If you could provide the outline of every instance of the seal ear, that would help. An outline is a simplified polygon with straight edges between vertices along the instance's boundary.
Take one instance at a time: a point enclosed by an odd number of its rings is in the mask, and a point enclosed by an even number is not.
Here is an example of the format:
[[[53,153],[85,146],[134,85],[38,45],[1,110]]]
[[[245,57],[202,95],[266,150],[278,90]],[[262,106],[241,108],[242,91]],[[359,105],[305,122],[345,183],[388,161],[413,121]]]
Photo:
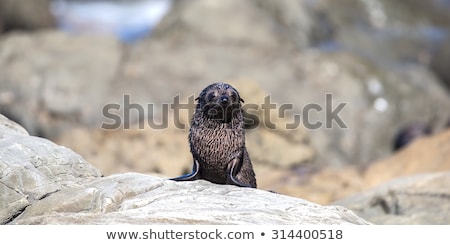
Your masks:
[[[240,101],[244,103],[246,102],[241,98],[239,98]]]

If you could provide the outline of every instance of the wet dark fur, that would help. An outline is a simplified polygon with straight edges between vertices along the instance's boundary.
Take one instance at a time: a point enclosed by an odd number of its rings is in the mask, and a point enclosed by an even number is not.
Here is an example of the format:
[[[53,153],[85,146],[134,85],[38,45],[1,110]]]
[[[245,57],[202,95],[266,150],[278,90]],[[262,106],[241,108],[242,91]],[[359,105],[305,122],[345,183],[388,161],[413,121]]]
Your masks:
[[[241,100],[243,102],[238,93],[232,86],[222,83],[215,83],[208,86],[202,91],[197,99],[198,103],[191,122],[189,137],[190,148],[194,161],[193,173],[189,174],[172,179],[182,181],[199,179],[203,179],[220,184],[230,184],[239,186],[256,188],[256,181],[250,158],[246,149],[245,144],[244,119],[241,104]]]

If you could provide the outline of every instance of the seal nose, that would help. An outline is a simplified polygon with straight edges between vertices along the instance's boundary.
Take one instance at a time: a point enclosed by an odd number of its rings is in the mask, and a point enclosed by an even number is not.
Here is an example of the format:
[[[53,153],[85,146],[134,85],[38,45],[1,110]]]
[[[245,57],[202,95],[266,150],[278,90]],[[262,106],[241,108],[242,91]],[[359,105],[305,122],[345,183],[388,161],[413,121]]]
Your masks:
[[[224,96],[226,95],[220,97],[220,103],[223,105],[227,105],[229,101],[229,100],[228,96]]]

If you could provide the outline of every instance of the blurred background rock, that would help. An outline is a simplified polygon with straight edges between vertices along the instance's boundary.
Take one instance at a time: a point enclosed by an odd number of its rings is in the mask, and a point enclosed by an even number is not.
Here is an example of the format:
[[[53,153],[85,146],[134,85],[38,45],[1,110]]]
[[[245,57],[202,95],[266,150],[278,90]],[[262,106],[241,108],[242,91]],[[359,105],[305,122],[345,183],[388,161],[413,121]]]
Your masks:
[[[105,174],[133,171],[176,176],[188,171],[192,163],[187,140],[187,128],[179,129],[174,124],[174,115],[165,116],[161,109],[163,104],[172,104],[177,94],[184,103],[192,95],[197,95],[207,84],[218,81],[228,82],[237,87],[247,104],[261,105],[253,114],[259,116],[258,127],[247,130],[247,146],[254,163],[259,187],[325,204],[364,190],[397,177],[419,173],[450,170],[450,140],[446,129],[450,115],[450,0],[412,0],[398,1],[376,0],[255,0],[251,1],[175,0],[105,0],[101,1],[43,0],[0,0],[0,113],[21,124],[32,134],[48,138],[81,154]],[[332,111],[341,103],[346,103],[339,115],[347,127],[345,129],[334,123],[331,128],[308,129],[301,125],[291,131],[284,126],[293,121],[305,106],[314,103],[323,107],[323,111],[309,114],[310,122],[325,122],[326,93],[332,94]],[[125,102],[124,95],[129,95],[129,103],[141,105],[145,109],[146,115],[138,115],[136,108],[131,111],[132,129],[101,130],[102,123],[110,123],[103,113],[105,106],[116,103],[121,107],[115,112],[122,115]],[[269,130],[261,106],[267,95],[276,105],[290,104],[294,107],[282,119],[273,109],[270,118],[277,130]],[[157,123],[168,117],[169,127],[161,130],[139,127],[139,123],[147,124],[148,118]],[[404,137],[407,143],[421,137],[427,137],[394,152],[394,140]],[[190,122],[186,110],[182,110],[180,119],[186,126]],[[415,133],[417,128],[427,128],[423,133]],[[410,125],[425,125],[409,130]],[[154,111],[148,110],[148,105],[153,105]]]

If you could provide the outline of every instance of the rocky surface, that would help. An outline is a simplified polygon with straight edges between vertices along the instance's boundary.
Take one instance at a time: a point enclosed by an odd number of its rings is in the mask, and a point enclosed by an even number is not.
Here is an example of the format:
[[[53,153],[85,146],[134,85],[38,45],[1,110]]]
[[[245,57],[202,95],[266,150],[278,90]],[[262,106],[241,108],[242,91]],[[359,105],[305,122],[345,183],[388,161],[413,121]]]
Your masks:
[[[261,169],[259,173],[267,179],[262,183],[270,183],[268,188],[272,188],[281,193],[304,198],[311,201],[322,204],[328,204],[348,197],[357,193],[361,193],[387,182],[403,177],[429,173],[446,172],[450,171],[450,137],[450,130],[446,130],[426,137],[419,138],[403,149],[390,157],[378,160],[366,167],[350,166],[342,168],[328,167],[320,168],[315,166],[298,168],[294,171],[280,172],[280,170]],[[268,186],[260,186],[264,189]],[[436,204],[439,205],[438,199]]]
[[[386,159],[380,160],[375,162],[368,167],[366,169],[363,177],[367,187],[373,187],[385,182],[389,181],[395,178],[423,173],[441,172],[450,171],[450,130],[445,130],[434,135],[418,139],[413,142],[406,148],[400,151],[396,154]]]
[[[170,123],[167,129],[156,130],[146,125],[142,130],[135,125],[131,130],[109,130],[79,129],[63,133],[55,141],[60,144],[68,146],[83,156],[90,162],[99,168],[106,175],[115,173],[132,171],[148,173],[159,173],[169,176],[178,176],[191,171],[192,165],[192,159],[187,138],[190,118],[183,110],[180,114],[180,122],[184,124],[187,128],[181,129]],[[279,119],[272,117],[272,122],[278,129],[273,131],[265,127],[257,127],[246,132],[246,145],[256,169],[266,166],[273,168],[282,168],[287,169],[313,162],[315,152],[309,141],[309,136],[306,130],[302,127],[290,130],[284,129],[285,123],[293,118]],[[258,84],[252,81],[244,81],[236,86],[240,92],[241,97],[245,99],[245,105],[252,104],[261,104],[268,93],[262,89]],[[262,119],[258,123],[263,124],[264,116],[261,109],[248,111]],[[169,122],[174,118],[171,114]]]
[[[121,52],[119,42],[111,38],[96,36],[74,36],[54,31],[42,31],[35,33],[15,33],[4,37],[0,42],[0,72],[2,76],[0,82],[2,89],[0,96],[1,113],[19,122],[33,135],[38,135],[50,138],[56,137],[60,132],[82,125],[89,126],[99,126],[102,119],[102,107],[110,100],[105,97],[112,92],[108,90],[120,61]]]
[[[334,203],[338,205],[342,205],[354,211],[362,217],[376,224],[440,224],[444,225],[450,223],[450,172],[442,172],[444,173],[424,174],[400,178],[394,180],[381,185],[371,190],[364,192]]]
[[[329,166],[364,165],[391,154],[391,138],[400,127],[413,121],[442,125],[448,119],[450,99],[440,82],[428,68],[420,63],[409,62],[403,63],[379,62],[349,48],[328,50],[313,44],[326,37],[317,37],[316,41],[307,38],[323,28],[316,14],[325,13],[324,18],[345,24],[341,8],[333,9],[334,4],[312,6],[296,1],[257,1],[253,2],[231,1],[219,3],[204,0],[180,1],[158,26],[152,36],[135,44],[124,46],[112,38],[68,35],[53,31],[21,34],[11,33],[0,40],[0,67],[2,90],[0,97],[1,112],[18,121],[34,135],[39,135],[54,139],[76,127],[98,128],[106,119],[102,114],[105,105],[117,103],[120,115],[125,109],[124,95],[130,95],[130,102],[144,106],[153,105],[155,110],[142,115],[132,112],[130,121],[135,123],[150,116],[156,121],[161,118],[161,104],[171,104],[176,95],[186,99],[211,82],[220,81],[231,82],[240,87],[246,87],[252,80],[279,105],[293,105],[287,114],[300,116],[302,126],[307,113],[309,117],[309,125],[319,121],[325,123],[318,129],[310,130],[310,136],[301,136],[303,156],[292,159],[281,159],[292,154],[276,152],[257,160],[269,162],[279,161],[281,166],[299,165],[315,159],[316,163]],[[343,125],[331,120],[327,128],[326,111],[331,112],[343,102],[346,106],[338,113]],[[333,29],[338,35],[328,37],[352,47],[351,42],[345,42],[345,26],[338,25]],[[323,111],[308,113],[302,110],[313,103],[319,105]],[[271,132],[257,131],[265,134],[249,134],[249,138],[268,138]],[[391,60],[404,59],[382,55],[374,49],[374,53]],[[275,138],[276,145],[287,145],[285,140]],[[333,95],[331,102],[326,100],[327,92]],[[263,145],[258,149],[272,150],[270,146]],[[279,111],[275,109],[270,113],[278,117]],[[232,13],[233,19],[224,18]],[[303,150],[312,147],[313,151]]]
[[[346,209],[336,206],[322,206],[300,199],[256,189],[214,184],[202,180],[190,182],[177,182],[144,174],[130,173],[101,177],[99,171],[78,155],[65,147],[59,146],[45,139],[27,135],[21,127],[1,115],[0,126],[0,224],[184,224],[369,224]]]
[[[59,191],[70,186],[75,186],[80,185],[89,180],[100,176],[100,172],[94,167],[88,163],[79,155],[67,148],[55,144],[45,139],[28,135],[24,129],[1,115],[0,116],[0,223],[4,224],[10,221],[27,207],[51,194]]]
[[[128,173],[101,177],[98,171],[78,155],[67,148],[56,145],[48,140],[28,135],[22,127],[2,116],[0,126],[0,156],[1,170],[0,187],[1,222],[11,224],[217,224],[369,224],[347,209],[337,206],[323,206],[300,199],[266,191],[213,184],[205,181],[185,182],[175,182],[158,177],[135,173]],[[445,215],[449,211],[448,200],[449,172],[433,173],[397,179],[365,192],[334,203],[349,208],[368,220],[377,224],[447,224],[450,218]],[[409,151],[414,152],[419,156],[424,152],[429,152],[425,147],[437,148],[435,153],[431,152],[428,157],[416,159],[421,165],[424,161],[431,162],[442,170],[447,169],[443,164],[448,154],[449,130],[436,136],[420,139],[407,147],[391,160],[390,168],[395,169],[402,164],[403,168],[412,169],[406,164],[417,158],[405,158],[404,162],[400,161]],[[339,185],[339,180],[329,175],[327,179],[332,179],[330,184]],[[436,168],[426,166],[427,171],[431,171]],[[205,215],[205,208],[212,210]],[[320,195],[320,189],[312,190]],[[384,165],[377,162],[374,167]],[[431,206],[434,211],[440,212],[430,212]]]
[[[247,104],[262,105],[267,94],[277,107],[293,105],[283,118],[273,109],[267,118],[261,108],[254,111],[258,117],[259,127],[247,130],[247,145],[255,166],[259,187],[325,204],[400,176],[426,172],[448,171],[448,133],[439,133],[449,119],[450,96],[445,87],[448,82],[450,21],[448,1],[428,1],[408,0],[400,2],[373,0],[272,1],[268,0],[242,1],[223,1],[196,0],[192,1],[176,1],[172,10],[149,37],[136,43],[123,45],[112,37],[68,35],[55,30],[3,33],[0,39],[0,112],[24,126],[31,134],[49,138],[76,151],[107,174],[132,171],[160,173],[167,176],[175,176],[190,169],[191,162],[185,130],[170,126],[163,131],[147,127],[135,128],[149,117],[158,123],[164,116],[160,106],[172,103],[178,94],[183,102],[211,82],[222,81],[231,83],[243,93]],[[101,124],[108,121],[103,110],[106,105],[119,104],[117,112],[121,117],[125,109],[124,95],[130,95],[130,103],[144,106],[153,105],[156,110],[137,115],[136,110],[129,115],[133,130],[123,130],[123,124],[115,131],[98,130]],[[414,122],[429,126],[434,136],[420,140],[392,156],[392,140],[401,128]],[[335,121],[318,129],[305,129],[305,123],[326,122],[326,113],[344,103],[339,115],[346,128]],[[285,129],[299,114],[302,125],[292,130]],[[302,110],[313,104],[322,107],[322,111],[308,113]],[[11,15],[0,13],[0,25],[8,22],[3,18]],[[270,123],[276,124],[276,131],[265,128]],[[3,124],[3,128],[17,127],[12,124]],[[187,125],[190,119],[183,116],[182,121]],[[326,93],[332,94],[332,101],[327,100]],[[23,1],[0,1],[17,4]]]
[[[449,67],[448,53],[450,40],[450,17],[448,13],[450,9],[449,1],[434,0],[425,2],[420,0],[391,1],[387,0],[344,0],[339,2],[330,0],[321,0],[310,2],[306,1],[309,10],[315,18],[316,27],[313,33],[318,45],[328,48],[343,48],[384,66],[389,66],[416,63],[429,67],[439,75],[443,83],[449,85],[449,71],[443,67]]]
[[[320,224],[369,224],[355,215],[351,211],[335,206],[320,206],[307,201],[265,191],[225,185],[217,185],[203,180],[190,182],[176,182],[141,174],[130,173],[105,177],[88,183],[84,187],[63,190],[53,194],[35,203],[14,220],[11,224],[156,224]]]
[[[49,7],[50,0],[24,0],[20,1],[10,0],[0,0],[0,32],[5,31],[18,30],[30,30],[46,28],[55,27],[55,21],[50,11],[50,5]]]

